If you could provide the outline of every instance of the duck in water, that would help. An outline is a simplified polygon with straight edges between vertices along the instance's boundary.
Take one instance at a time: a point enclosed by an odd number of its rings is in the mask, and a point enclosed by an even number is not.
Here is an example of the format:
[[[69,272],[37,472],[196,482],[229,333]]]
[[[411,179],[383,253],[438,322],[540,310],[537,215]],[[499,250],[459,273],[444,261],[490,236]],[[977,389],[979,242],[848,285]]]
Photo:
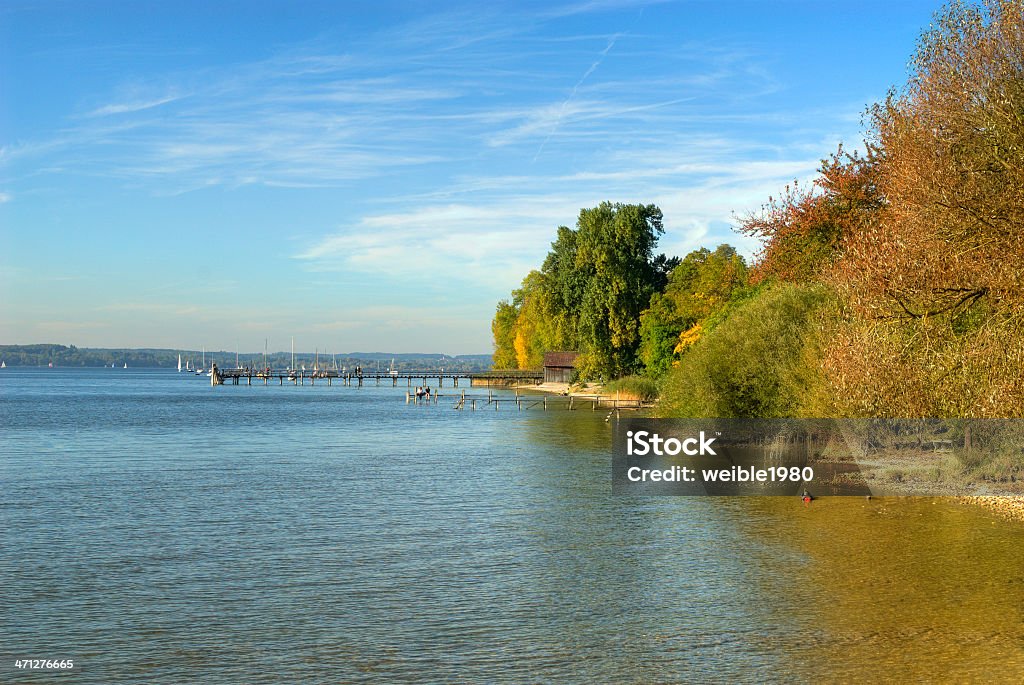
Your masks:
[[[809,505],[813,499],[813,498],[807,489],[804,489],[801,498],[803,502],[805,507]]]

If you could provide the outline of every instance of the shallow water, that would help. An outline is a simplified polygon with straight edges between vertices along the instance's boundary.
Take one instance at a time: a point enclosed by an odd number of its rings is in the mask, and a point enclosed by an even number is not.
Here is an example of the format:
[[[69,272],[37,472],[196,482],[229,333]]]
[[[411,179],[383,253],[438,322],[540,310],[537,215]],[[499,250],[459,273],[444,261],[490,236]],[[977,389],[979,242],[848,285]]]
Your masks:
[[[610,495],[610,430],[603,411],[453,411],[450,403],[408,407],[403,388],[228,386],[211,389],[207,379],[168,371],[5,369],[0,375],[2,441],[0,519],[0,682],[163,683],[392,682],[583,683],[887,681],[1014,682],[1024,679],[1024,525],[1002,522],[988,512],[938,499],[822,499],[807,508],[787,498],[629,498]],[[14,669],[14,659],[74,659],[73,671],[57,674]]]

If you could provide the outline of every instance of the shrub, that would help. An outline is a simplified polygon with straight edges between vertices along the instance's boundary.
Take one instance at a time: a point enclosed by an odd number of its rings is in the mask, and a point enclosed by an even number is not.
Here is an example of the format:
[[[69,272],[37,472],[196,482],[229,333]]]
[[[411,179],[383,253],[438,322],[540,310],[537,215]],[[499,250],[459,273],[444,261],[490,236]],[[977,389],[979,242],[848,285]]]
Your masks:
[[[782,284],[765,288],[735,308],[714,328],[689,349],[678,366],[671,371],[662,389],[662,404],[659,413],[665,416],[698,417],[781,417],[807,415],[807,399],[821,383],[820,365],[817,361],[817,316],[828,299],[824,288]]]

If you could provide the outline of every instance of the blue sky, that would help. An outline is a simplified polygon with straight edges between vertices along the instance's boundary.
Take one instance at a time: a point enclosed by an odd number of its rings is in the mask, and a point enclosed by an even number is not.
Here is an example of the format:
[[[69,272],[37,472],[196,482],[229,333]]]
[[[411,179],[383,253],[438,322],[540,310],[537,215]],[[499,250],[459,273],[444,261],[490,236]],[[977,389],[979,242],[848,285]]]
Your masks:
[[[316,2],[0,2],[0,342],[254,350],[287,348],[293,335],[300,350],[482,353],[491,351],[489,323],[495,306],[544,257],[558,225],[573,225],[579,209],[605,201],[657,203],[666,215],[661,250],[675,255],[729,241],[750,255],[757,247],[731,231],[732,217],[753,210],[793,178],[806,179],[839,141],[858,144],[864,107],[903,82],[917,36],[939,6],[933,2],[635,2],[624,0],[526,3]]]

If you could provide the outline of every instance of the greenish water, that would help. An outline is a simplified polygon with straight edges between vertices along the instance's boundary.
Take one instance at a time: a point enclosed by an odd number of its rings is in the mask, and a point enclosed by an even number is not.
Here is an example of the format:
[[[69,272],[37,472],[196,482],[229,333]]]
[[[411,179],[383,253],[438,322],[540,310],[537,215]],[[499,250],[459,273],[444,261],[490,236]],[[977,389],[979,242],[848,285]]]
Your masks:
[[[406,406],[402,389],[270,386],[209,388],[208,380],[164,371],[5,369],[0,375],[0,425],[2,429],[0,524],[0,682],[160,683],[401,682],[508,683],[829,682],[1017,682],[1024,678],[1024,526],[1000,521],[988,511],[933,499],[821,499],[807,508],[787,498],[629,498],[610,495],[610,429],[601,411],[453,411],[449,405]],[[15,669],[16,659],[74,659],[74,670],[58,674]]]

